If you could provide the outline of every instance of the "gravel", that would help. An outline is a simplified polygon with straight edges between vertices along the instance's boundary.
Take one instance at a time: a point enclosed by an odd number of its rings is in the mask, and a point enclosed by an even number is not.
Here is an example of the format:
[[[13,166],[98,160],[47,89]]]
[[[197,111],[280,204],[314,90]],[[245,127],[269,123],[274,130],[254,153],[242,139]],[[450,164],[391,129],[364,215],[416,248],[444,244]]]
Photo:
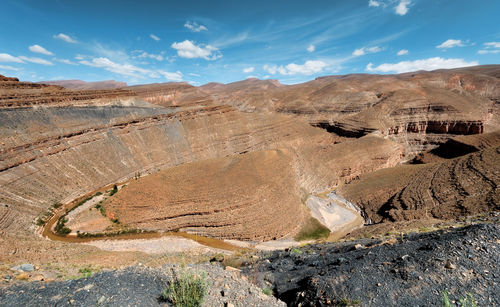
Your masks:
[[[457,229],[443,230],[430,233],[412,233],[388,242],[369,239],[340,243],[317,244],[283,251],[276,251],[267,257],[263,254],[260,261],[243,269],[248,276],[256,276],[257,284],[271,283],[274,294],[290,306],[328,306],[350,302],[365,306],[440,306],[444,290],[450,293],[451,301],[457,301],[471,292],[480,306],[500,306],[500,226],[493,224],[480,224]]]
[[[50,283],[34,282],[12,286],[5,289],[0,289],[0,306],[171,306],[170,302],[160,300],[161,293],[167,286],[172,277],[172,269],[178,273],[183,271],[191,271],[197,274],[206,273],[209,285],[203,306],[223,306],[227,305],[242,306],[287,306],[271,295],[264,294],[262,290],[249,282],[245,276],[241,276],[238,270],[228,272],[218,265],[205,264],[189,265],[183,268],[176,265],[170,265],[157,269],[138,267],[130,267],[124,270],[101,272],[87,278]]]

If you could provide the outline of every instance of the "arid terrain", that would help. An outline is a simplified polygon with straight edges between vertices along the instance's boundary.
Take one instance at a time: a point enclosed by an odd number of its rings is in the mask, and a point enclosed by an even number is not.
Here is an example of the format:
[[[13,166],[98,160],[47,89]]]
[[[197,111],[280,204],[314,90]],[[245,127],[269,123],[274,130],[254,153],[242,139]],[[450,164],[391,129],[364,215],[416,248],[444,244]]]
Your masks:
[[[0,273],[6,277],[0,287],[31,281],[63,280],[75,275],[83,267],[98,271],[142,264],[152,268],[170,263],[206,261],[222,253],[223,265],[246,267],[245,287],[270,287],[277,297],[292,305],[326,306],[340,298],[331,296],[331,290],[362,296],[354,282],[342,284],[339,280],[348,280],[338,268],[362,257],[359,266],[369,267],[371,250],[384,252],[377,260],[387,273],[394,267],[412,280],[424,275],[421,261],[414,277],[402,261],[388,259],[405,252],[413,259],[425,244],[441,245],[440,255],[425,257],[454,258],[445,250],[454,244],[437,240],[442,236],[472,241],[471,248],[489,231],[487,254],[473,256],[481,260],[483,272],[495,258],[490,250],[498,248],[498,219],[495,213],[500,211],[500,64],[457,69],[389,75],[352,75],[323,77],[297,85],[284,85],[275,80],[250,79],[228,84],[210,83],[197,87],[182,82],[130,86],[114,81],[88,83],[71,80],[45,84],[21,82],[16,78],[0,76]],[[397,242],[398,253],[383,243],[388,232],[405,233],[424,228],[434,229],[456,227],[472,216],[489,216],[467,234],[463,230],[410,236]],[[338,247],[325,242],[364,238],[373,241],[363,243],[363,251],[342,250],[344,262],[323,252]],[[498,303],[498,269],[476,278],[494,278],[478,297],[485,305]],[[312,256],[289,256],[293,246],[314,242]],[[263,279],[246,281],[252,275],[251,270],[274,276],[265,286]],[[371,299],[360,297],[362,303],[387,304],[370,288]],[[34,270],[19,273],[11,268],[24,263],[34,264]],[[322,274],[318,263],[320,255],[332,270]],[[295,270],[300,270],[301,279],[283,285]],[[12,299],[12,290],[1,291],[0,303]],[[476,284],[476,279],[459,285],[461,291]],[[456,247],[464,271],[468,261]],[[443,282],[457,278],[458,270],[444,277]],[[323,277],[301,278],[309,273]],[[365,273],[375,277],[371,267]],[[427,295],[422,302],[434,302]],[[133,270],[116,274],[135,274]],[[297,253],[309,253],[301,247]],[[145,270],[139,274],[157,274]]]

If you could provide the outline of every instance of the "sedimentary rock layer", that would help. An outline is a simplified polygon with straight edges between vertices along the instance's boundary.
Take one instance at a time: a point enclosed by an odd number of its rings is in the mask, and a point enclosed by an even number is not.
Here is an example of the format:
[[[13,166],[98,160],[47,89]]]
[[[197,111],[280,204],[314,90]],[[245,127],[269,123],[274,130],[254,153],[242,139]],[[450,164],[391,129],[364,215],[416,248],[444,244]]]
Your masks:
[[[500,210],[500,148],[499,145],[437,163],[401,166],[364,175],[349,184],[339,188],[339,193],[363,208],[369,217],[375,222],[386,221],[396,221],[431,218],[448,219],[495,210]]]
[[[89,107],[80,108],[38,108],[18,109],[19,113],[5,117],[2,134],[7,137],[2,139],[0,181],[1,229],[27,230],[37,215],[56,202],[65,202],[103,186],[131,177],[138,172],[144,173],[185,163],[275,147],[279,144],[290,142],[329,142],[329,135],[304,123],[296,122],[288,117],[239,112],[230,107],[209,107],[170,113],[162,109],[152,109],[132,107]]]
[[[278,238],[291,233],[301,225],[304,209],[300,199],[298,182],[293,172],[291,154],[286,150],[276,150],[262,151],[190,163],[167,169],[132,182],[105,203],[106,212],[110,218],[117,219],[122,224],[136,228],[149,230],[172,231],[176,230],[192,232],[208,236],[228,239],[263,240]]]

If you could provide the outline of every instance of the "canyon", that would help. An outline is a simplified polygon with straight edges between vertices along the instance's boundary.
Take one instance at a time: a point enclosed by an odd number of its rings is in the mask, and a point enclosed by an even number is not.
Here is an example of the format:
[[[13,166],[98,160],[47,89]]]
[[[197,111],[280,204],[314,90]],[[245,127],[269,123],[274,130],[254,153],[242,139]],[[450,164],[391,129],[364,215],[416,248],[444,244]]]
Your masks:
[[[352,234],[374,235],[382,225],[402,230],[414,221],[429,223],[456,221],[474,215],[500,211],[500,64],[466,68],[388,75],[361,74],[323,77],[301,84],[284,85],[275,80],[249,79],[228,84],[210,83],[197,87],[181,82],[129,86],[115,82],[105,82],[101,85],[64,82],[49,84],[22,82],[16,78],[0,76],[0,261],[10,264],[14,260],[42,263],[51,262],[74,263],[76,255],[82,263],[109,263],[118,257],[123,265],[137,263],[143,254],[99,249],[104,243],[87,244],[71,243],[69,239],[120,239],[119,234],[167,234],[174,237],[176,232],[186,240],[191,235],[214,240],[210,252],[219,252],[231,244],[248,247],[259,243],[274,244],[304,240],[336,241]],[[62,241],[53,241],[42,235],[49,230]],[[70,231],[57,234],[57,227]]]

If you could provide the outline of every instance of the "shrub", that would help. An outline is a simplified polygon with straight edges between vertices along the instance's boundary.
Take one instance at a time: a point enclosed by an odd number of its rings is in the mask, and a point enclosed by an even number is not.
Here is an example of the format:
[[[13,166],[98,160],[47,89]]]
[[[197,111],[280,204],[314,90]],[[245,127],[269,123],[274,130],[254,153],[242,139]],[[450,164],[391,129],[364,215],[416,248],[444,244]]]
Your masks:
[[[180,277],[173,269],[173,280],[170,282],[168,287],[162,291],[161,299],[166,300],[170,300],[175,306],[184,307],[192,307],[201,306],[208,289],[208,285],[206,281],[206,274],[204,273],[200,276],[193,274],[194,273],[181,272]]]
[[[467,293],[467,295],[459,299],[459,306],[464,307],[477,307],[477,302],[474,297],[472,293]],[[441,297],[442,305],[444,307],[451,307],[453,306],[450,300],[448,291],[444,290],[442,294],[442,299]]]
[[[118,189],[116,184],[112,186],[114,187],[113,188],[109,194],[109,196],[112,196],[118,192]]]
[[[71,233],[71,229],[65,226],[65,224],[68,220],[62,217],[57,222],[55,229],[56,233],[60,235],[66,235],[70,233]]]
[[[270,296],[271,294],[272,296],[272,289],[268,287],[264,288],[262,290],[263,293]]]

